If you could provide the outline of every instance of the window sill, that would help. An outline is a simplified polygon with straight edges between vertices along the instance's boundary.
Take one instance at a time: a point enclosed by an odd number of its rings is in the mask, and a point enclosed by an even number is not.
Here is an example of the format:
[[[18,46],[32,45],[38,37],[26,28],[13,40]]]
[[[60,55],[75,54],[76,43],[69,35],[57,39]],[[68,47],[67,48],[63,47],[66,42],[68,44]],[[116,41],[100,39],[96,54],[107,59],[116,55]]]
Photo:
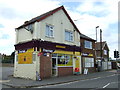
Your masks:
[[[72,41],[64,40],[67,42],[74,43],[74,41]]]
[[[86,49],[94,50],[92,48],[88,48],[84,47]]]
[[[54,36],[45,36],[45,37],[54,39]]]

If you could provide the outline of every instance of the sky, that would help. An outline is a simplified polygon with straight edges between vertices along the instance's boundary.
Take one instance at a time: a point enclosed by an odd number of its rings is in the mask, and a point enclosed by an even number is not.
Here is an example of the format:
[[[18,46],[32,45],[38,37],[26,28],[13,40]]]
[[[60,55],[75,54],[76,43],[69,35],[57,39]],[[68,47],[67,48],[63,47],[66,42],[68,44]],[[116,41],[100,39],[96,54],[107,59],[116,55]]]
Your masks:
[[[118,50],[118,1],[120,0],[0,0],[0,53],[9,55],[16,49],[14,48],[15,42],[15,28],[16,28],[23,24],[24,22],[29,20],[44,13],[63,5],[74,22],[80,31],[82,33],[94,39],[96,39],[96,31],[95,27],[98,26],[100,27],[97,30],[97,41],[100,41],[100,29],[102,29],[102,40],[107,42],[108,45],[110,50],[110,57],[114,58],[114,53],[113,53],[115,49]]]

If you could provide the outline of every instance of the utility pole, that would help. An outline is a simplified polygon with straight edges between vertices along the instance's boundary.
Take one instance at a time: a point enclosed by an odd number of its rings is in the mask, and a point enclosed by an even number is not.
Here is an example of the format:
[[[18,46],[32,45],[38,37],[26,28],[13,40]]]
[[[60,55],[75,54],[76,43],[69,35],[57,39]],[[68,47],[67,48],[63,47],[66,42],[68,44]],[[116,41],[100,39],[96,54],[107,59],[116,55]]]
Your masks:
[[[102,30],[100,28],[100,45],[101,57],[101,61],[102,59]]]
[[[101,70],[102,68],[102,29],[100,29],[100,50],[101,62]]]

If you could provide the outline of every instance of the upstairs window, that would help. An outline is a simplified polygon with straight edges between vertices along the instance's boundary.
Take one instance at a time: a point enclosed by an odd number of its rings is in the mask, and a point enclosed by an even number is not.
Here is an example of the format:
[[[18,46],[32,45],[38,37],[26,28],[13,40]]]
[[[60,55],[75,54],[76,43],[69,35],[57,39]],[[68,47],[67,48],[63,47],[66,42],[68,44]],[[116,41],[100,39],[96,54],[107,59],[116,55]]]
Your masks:
[[[65,31],[65,40],[68,41],[73,42],[73,32],[69,31]]]
[[[84,43],[84,47],[90,49],[92,49],[92,42],[85,40]]]
[[[25,29],[31,32],[32,33],[33,33],[34,27],[34,25],[33,24],[29,24],[29,25],[25,27]]]
[[[107,55],[107,50],[104,50],[104,55]]]
[[[53,37],[53,26],[50,25],[46,25],[46,32],[45,33],[47,37]]]
[[[31,31],[33,30],[33,24],[31,24],[27,26],[27,29]]]

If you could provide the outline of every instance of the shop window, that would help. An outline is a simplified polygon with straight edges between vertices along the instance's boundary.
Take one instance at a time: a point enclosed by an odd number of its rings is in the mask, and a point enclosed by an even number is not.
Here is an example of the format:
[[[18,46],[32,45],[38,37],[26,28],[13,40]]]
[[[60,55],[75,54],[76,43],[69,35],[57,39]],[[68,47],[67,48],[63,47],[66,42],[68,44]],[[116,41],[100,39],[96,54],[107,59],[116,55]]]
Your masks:
[[[53,52],[52,57],[57,57],[57,55],[58,54],[54,53]]]
[[[58,66],[72,66],[72,56],[71,55],[59,54],[58,55]]]
[[[84,58],[84,67],[94,67],[94,58]]]

